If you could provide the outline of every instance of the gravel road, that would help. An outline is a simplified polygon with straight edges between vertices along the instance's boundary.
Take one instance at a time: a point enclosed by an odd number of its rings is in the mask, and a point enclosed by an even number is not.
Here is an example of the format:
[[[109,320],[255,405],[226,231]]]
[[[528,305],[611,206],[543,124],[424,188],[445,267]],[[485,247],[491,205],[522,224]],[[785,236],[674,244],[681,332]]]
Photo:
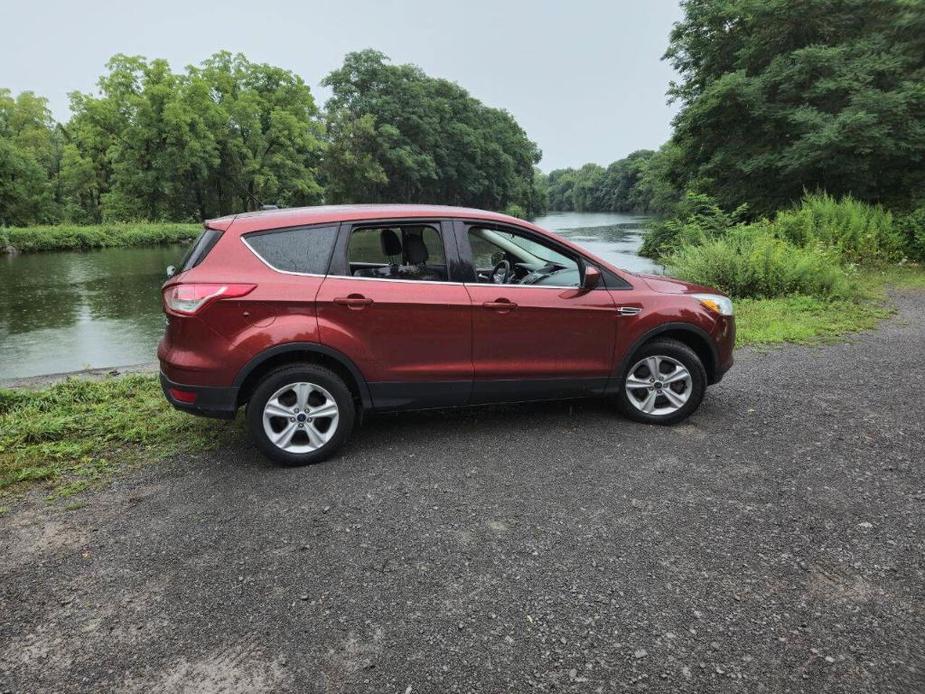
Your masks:
[[[667,429],[622,421],[605,403],[559,403],[380,417],[369,420],[341,457],[304,470],[275,468],[239,441],[215,453],[131,472],[106,489],[77,497],[88,505],[73,512],[34,498],[0,517],[0,691],[357,691],[384,692],[615,691],[925,691],[925,296],[896,295],[899,314],[879,330],[838,345],[740,352],[737,365],[687,424]]]

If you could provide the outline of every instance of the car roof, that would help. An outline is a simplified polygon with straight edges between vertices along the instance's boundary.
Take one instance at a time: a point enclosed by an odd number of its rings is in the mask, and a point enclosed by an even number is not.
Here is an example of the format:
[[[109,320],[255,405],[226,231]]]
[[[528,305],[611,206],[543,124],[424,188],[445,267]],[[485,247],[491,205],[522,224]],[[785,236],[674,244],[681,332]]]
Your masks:
[[[233,232],[237,234],[289,227],[350,221],[405,219],[421,218],[425,219],[460,218],[520,225],[536,229],[534,225],[514,217],[495,212],[471,208],[436,205],[390,204],[355,204],[351,205],[335,205],[276,209],[242,213],[205,221],[205,227]]]

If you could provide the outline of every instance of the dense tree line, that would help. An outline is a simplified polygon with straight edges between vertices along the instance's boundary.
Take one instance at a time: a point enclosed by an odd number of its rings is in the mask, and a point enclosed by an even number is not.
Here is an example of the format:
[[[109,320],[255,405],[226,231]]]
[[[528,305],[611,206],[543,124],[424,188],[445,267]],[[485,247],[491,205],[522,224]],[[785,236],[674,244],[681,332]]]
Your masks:
[[[429,77],[413,65],[389,65],[382,54],[371,50],[348,55],[342,67],[328,75],[322,83],[334,91],[325,111],[329,145],[323,166],[329,199],[334,202],[357,200],[431,202],[502,209],[513,201],[534,209],[540,205],[532,200],[534,169],[540,158],[540,151],[508,112],[483,105],[455,83]]]
[[[752,214],[767,214],[794,204],[807,191],[821,191],[902,209],[921,203],[925,189],[925,1],[916,0],[684,0],[684,19],[674,27],[666,57],[682,77],[669,94],[683,106],[675,121],[673,162],[667,173],[672,186],[710,194],[727,210],[747,202]]]
[[[588,212],[665,212],[672,209],[680,194],[671,186],[666,177],[666,167],[670,164],[671,146],[665,146],[660,151],[640,150],[612,163],[606,168],[594,163],[588,163],[578,169],[567,168],[552,171],[545,180],[548,207],[555,210]]]
[[[0,225],[127,220],[192,220],[256,208],[263,204],[300,205],[327,202],[433,202],[532,212],[542,210],[544,192],[535,169],[541,153],[508,112],[484,106],[456,84],[429,77],[413,65],[392,66],[380,52],[368,51],[347,55],[343,66],[324,79],[334,93],[324,113],[318,108],[308,86],[294,73],[223,51],[178,74],[164,61],[121,55],[111,58],[94,94],[72,93],[70,121],[55,124],[44,99],[26,91],[14,98],[8,90],[0,90]]]

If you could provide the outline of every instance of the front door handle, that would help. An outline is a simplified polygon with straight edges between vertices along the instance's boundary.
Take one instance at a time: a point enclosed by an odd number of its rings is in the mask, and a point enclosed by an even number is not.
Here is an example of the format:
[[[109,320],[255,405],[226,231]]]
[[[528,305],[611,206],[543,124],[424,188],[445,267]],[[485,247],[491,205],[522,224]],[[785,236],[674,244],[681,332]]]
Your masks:
[[[493,301],[487,301],[482,304],[483,308],[503,312],[508,312],[517,308],[517,304],[504,298]]]
[[[364,296],[359,294],[352,294],[346,297],[335,297],[333,300],[334,303],[340,305],[345,306],[351,309],[357,310],[365,308],[373,303],[373,299]]]

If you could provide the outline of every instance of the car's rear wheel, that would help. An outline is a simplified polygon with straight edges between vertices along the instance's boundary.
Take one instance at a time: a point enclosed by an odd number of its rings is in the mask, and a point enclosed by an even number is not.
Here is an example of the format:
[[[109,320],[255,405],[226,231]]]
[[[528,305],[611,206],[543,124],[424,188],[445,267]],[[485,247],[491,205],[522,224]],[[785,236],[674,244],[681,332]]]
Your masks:
[[[684,420],[698,408],[703,398],[707,381],[705,369],[699,357],[690,347],[676,340],[662,339],[646,343],[631,357],[628,368],[624,373],[618,398],[618,405],[624,415],[637,421],[658,424],[673,424]]]
[[[285,465],[304,465],[325,460],[340,448],[350,435],[355,421],[355,405],[349,389],[340,377],[326,368],[312,364],[299,364],[281,367],[270,372],[259,383],[248,402],[247,413],[248,428],[258,448],[270,459]]]

